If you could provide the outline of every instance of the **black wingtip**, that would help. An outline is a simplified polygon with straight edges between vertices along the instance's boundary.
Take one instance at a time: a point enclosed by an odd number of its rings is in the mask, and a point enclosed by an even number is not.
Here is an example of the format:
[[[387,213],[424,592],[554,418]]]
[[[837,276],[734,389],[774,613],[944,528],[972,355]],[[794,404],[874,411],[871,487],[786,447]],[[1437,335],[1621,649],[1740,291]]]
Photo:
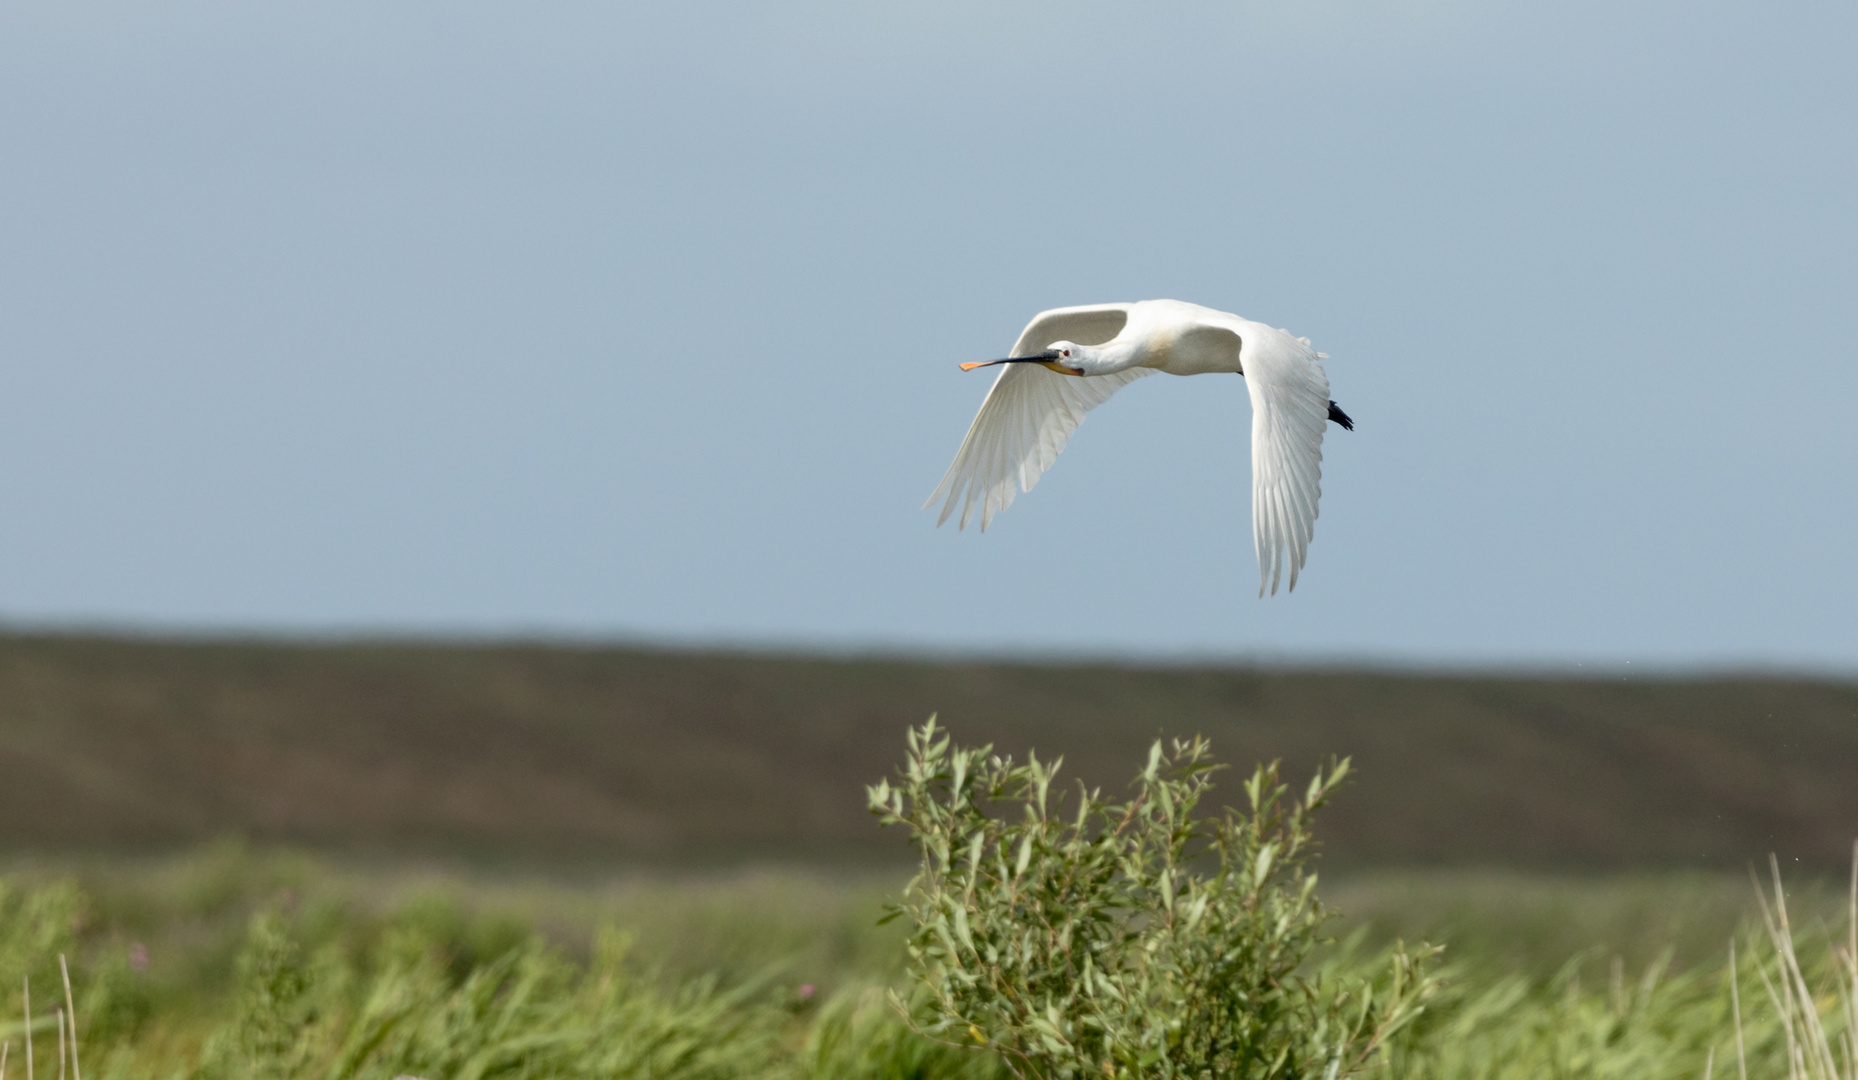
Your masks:
[[[1345,429],[1351,431],[1355,429],[1351,418],[1331,399],[1328,410],[1328,420],[1335,422]]]

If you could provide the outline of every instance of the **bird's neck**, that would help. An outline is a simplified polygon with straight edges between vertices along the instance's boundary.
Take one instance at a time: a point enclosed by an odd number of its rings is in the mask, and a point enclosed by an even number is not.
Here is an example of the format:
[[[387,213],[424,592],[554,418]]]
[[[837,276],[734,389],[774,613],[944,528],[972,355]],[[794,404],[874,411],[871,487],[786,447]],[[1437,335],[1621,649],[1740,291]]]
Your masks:
[[[1140,364],[1143,356],[1135,341],[1113,341],[1100,346],[1079,347],[1082,363],[1077,365],[1088,375],[1104,375],[1122,371]]]

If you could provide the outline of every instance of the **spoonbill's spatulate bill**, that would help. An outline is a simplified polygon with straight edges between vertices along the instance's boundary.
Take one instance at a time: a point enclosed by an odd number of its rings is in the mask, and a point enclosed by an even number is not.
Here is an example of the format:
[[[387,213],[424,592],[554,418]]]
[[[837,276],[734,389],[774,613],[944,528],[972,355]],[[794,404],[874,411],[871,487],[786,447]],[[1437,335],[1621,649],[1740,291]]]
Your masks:
[[[924,506],[943,500],[938,526],[960,506],[959,527],[965,528],[979,506],[982,529],[1022,491],[1029,491],[1054,461],[1085,414],[1128,383],[1157,371],[1177,375],[1237,373],[1245,376],[1253,408],[1252,446],[1254,543],[1261,571],[1260,595],[1276,591],[1286,565],[1292,590],[1304,565],[1318,510],[1322,442],[1328,420],[1352,430],[1352,421],[1329,398],[1328,379],[1308,339],[1227,313],[1178,300],[1156,300],[1059,308],[1041,312],[1026,327],[1006,359],[962,364],[963,370],[1003,365],[943,480]]]

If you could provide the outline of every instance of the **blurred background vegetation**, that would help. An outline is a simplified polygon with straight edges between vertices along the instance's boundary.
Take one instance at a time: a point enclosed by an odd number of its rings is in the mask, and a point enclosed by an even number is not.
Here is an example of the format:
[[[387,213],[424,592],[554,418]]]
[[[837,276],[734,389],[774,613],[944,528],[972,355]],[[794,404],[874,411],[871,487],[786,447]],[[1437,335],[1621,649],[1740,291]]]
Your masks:
[[[935,713],[959,741],[1064,755],[1068,776],[1121,786],[1154,738],[1206,734],[1221,760],[1240,765],[1281,757],[1289,775],[1306,775],[1332,755],[1352,755],[1358,776],[1324,819],[1325,863],[1334,868],[1476,867],[1565,872],[1654,869],[1740,872],[1773,851],[1789,866],[1842,873],[1858,821],[1858,684],[1775,677],[1660,678],[1436,675],[1392,672],[804,657],[560,645],[190,642],[15,634],[0,638],[0,849],[15,852],[176,850],[229,836],[345,854],[414,855],[544,867],[733,865],[745,859],[857,865],[904,858],[899,839],[871,826],[861,788],[894,770],[906,728]]]

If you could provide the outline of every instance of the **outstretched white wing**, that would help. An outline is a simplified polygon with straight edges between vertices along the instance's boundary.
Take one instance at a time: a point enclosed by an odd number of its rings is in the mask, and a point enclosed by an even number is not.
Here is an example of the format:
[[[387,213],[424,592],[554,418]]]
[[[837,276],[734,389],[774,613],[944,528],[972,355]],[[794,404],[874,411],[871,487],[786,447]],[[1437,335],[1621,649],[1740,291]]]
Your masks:
[[[1004,364],[944,477],[924,507],[944,499],[937,525],[944,523],[960,504],[959,528],[965,528],[979,504],[983,532],[995,514],[1009,506],[1018,490],[1030,491],[1054,461],[1085,414],[1130,382],[1151,372],[1142,367],[1104,376],[1077,377],[1062,375],[1036,364]],[[1025,327],[1009,356],[1033,355],[1059,339],[1093,346],[1112,340],[1125,325],[1130,304],[1107,304],[1054,309],[1040,313]]]
[[[1274,595],[1286,563],[1289,570],[1289,587],[1293,590],[1306,557],[1318,513],[1323,439],[1328,415],[1329,385],[1318,354],[1307,341],[1254,322],[1242,333],[1241,362],[1252,404],[1253,514],[1255,548],[1261,572],[1260,597],[1268,586]]]

